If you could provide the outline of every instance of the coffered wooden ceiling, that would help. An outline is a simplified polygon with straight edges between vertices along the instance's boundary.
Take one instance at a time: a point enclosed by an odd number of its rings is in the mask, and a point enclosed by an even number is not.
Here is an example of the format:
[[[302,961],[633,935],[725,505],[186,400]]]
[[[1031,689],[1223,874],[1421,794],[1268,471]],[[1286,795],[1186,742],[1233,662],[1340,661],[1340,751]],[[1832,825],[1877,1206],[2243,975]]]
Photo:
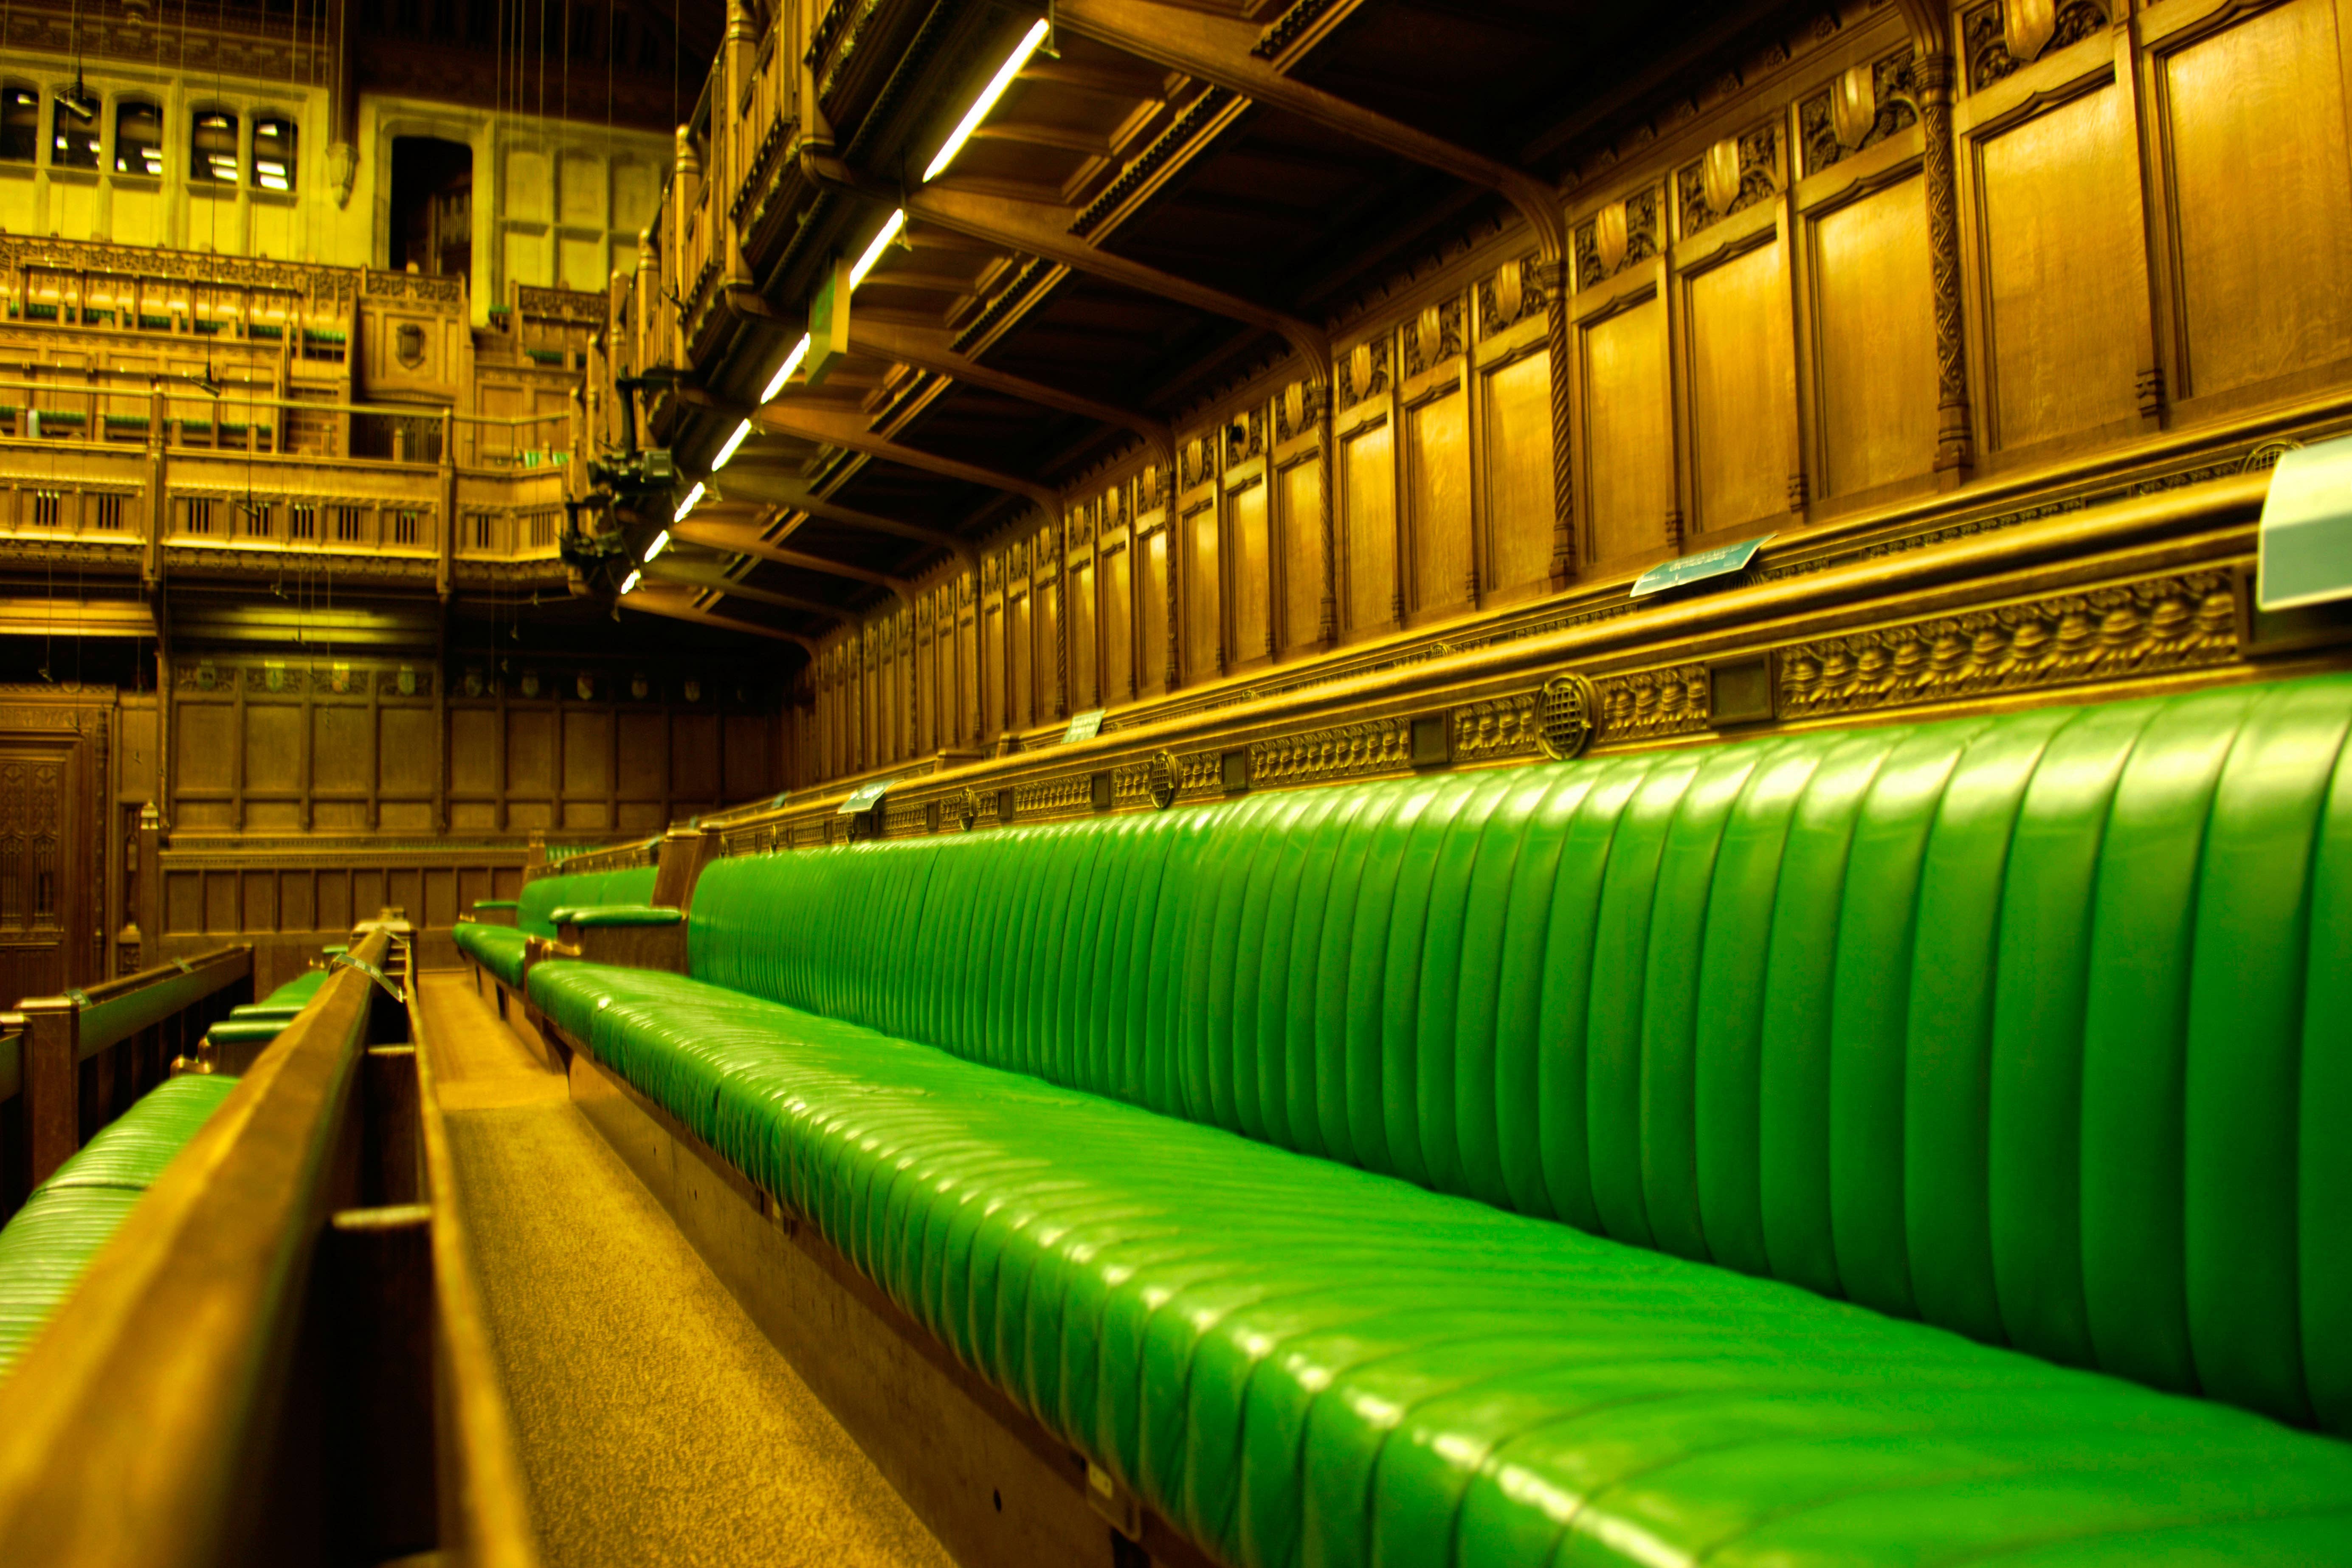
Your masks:
[[[692,389],[656,422],[691,472],[705,468],[793,344],[827,255],[856,256],[902,202],[908,227],[856,294],[851,355],[815,390],[796,384],[752,416],[758,433],[711,482],[716,495],[683,530],[672,574],[740,586],[715,609],[802,637],[823,637],[850,610],[882,603],[947,553],[1016,521],[1042,527],[1055,491],[1123,450],[1168,451],[1171,423],[1222,388],[1322,338],[1368,294],[1451,245],[1517,217],[1494,184],[1444,171],[1447,160],[1525,172],[1526,188],[1549,194],[1580,153],[1723,75],[1795,15],[1788,6],[1704,0],[1666,12],[1629,0],[1377,0],[1190,5],[1169,0],[1060,0],[1053,54],[1036,54],[945,174],[925,185],[919,172],[1038,12],[1016,8],[883,3],[856,47],[875,66],[824,100],[839,151],[788,172],[811,216],[772,266],[753,263],[761,305],[724,312],[698,343]],[[1394,150],[1415,136],[1445,144],[1439,156]]]

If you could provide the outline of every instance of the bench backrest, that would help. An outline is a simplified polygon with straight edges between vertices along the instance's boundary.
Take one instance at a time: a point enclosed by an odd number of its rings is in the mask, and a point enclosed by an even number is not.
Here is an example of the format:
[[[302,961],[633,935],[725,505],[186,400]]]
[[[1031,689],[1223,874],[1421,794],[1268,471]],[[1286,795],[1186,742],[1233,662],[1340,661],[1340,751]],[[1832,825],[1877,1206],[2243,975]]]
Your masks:
[[[549,917],[557,909],[606,905],[645,905],[651,898],[657,871],[653,866],[603,872],[586,872],[540,878],[525,883],[517,900],[517,927],[527,934],[551,938],[559,934]]]
[[[705,871],[689,922],[695,975],[993,1064],[1640,1245],[1778,1279],[2047,1357],[2352,1431],[2352,676],[2130,702],[1769,739],[1600,761],[1263,795],[1201,808],[719,861]]]

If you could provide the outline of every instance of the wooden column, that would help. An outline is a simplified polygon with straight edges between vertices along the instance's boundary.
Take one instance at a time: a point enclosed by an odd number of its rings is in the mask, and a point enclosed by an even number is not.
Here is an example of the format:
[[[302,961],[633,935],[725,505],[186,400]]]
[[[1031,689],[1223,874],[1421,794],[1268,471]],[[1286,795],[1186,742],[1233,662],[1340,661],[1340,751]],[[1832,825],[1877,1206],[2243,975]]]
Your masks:
[[[1552,445],[1555,520],[1551,574],[1554,587],[1564,586],[1576,570],[1573,517],[1573,430],[1570,393],[1570,338],[1569,314],[1572,260],[1565,258],[1539,264],[1537,269],[1546,294],[1548,357],[1549,362],[1549,393]]]
[[[1937,444],[1933,467],[1941,489],[1952,489],[1968,479],[1974,459],[1969,395],[1956,149],[1952,107],[1958,71],[1946,10],[1940,0],[1901,0],[1901,8],[1916,44],[1913,77],[1923,130],[1923,170],[1927,215],[1938,380]]]
[[[79,1037],[78,1005],[67,996],[26,999],[19,1006],[26,1022],[21,1048],[25,1132],[28,1155],[27,1191],[45,1180],[79,1149]]]

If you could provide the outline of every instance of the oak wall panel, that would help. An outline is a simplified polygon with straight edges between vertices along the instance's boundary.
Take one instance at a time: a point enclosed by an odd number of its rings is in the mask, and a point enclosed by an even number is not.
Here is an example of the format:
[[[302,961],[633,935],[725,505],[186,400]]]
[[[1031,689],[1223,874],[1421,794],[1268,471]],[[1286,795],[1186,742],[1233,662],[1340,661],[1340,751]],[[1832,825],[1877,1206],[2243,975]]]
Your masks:
[[[1321,465],[1317,453],[1308,453],[1278,468],[1276,480],[1283,571],[1282,622],[1278,641],[1286,651],[1314,646],[1321,635],[1322,602],[1327,590]]]
[[[1690,527],[1694,533],[1745,528],[1787,515],[1790,475],[1799,459],[1790,296],[1784,248],[1774,237],[1764,242],[1686,275],[1682,284],[1686,323],[1692,485]]]
[[[454,708],[450,712],[450,784],[453,794],[487,795],[497,793],[499,784],[500,735],[498,712],[494,708]]]
[[[507,712],[507,784],[509,796],[551,796],[555,791],[555,714],[544,708],[509,708]]]
[[[1099,597],[1103,624],[1104,670],[1103,699],[1106,705],[1128,701],[1135,689],[1135,658],[1133,646],[1131,549],[1123,542],[1116,547],[1107,549],[1102,558],[1103,590]]]
[[[2137,145],[2126,92],[2111,83],[1979,141],[1977,158],[1990,323],[1989,446],[2021,447],[2135,416],[2138,374],[2150,352],[2145,237],[2138,197]]]
[[[1073,712],[1086,712],[1103,705],[1100,692],[1097,605],[1097,572],[1092,561],[1081,561],[1068,567],[1070,700]]]
[[[244,788],[248,791],[299,791],[302,784],[302,708],[295,703],[247,703],[245,711],[245,745]]]
[[[568,798],[583,795],[604,796],[612,793],[614,783],[614,716],[610,711],[594,709],[566,709],[562,715],[562,754],[563,795]]]
[[[173,781],[183,790],[227,790],[233,787],[234,761],[236,750],[236,712],[232,706],[224,702],[181,703],[176,711]]]
[[[626,800],[659,799],[666,795],[670,773],[667,718],[660,711],[625,711],[618,715],[618,795]]]
[[[372,740],[370,710],[363,703],[321,704],[311,709],[313,730],[313,785],[318,791],[365,795],[373,784],[371,774],[375,760]]]
[[[1002,600],[984,604],[981,609],[980,636],[982,660],[982,701],[981,711],[983,736],[995,734],[1004,729],[1007,697],[1005,668],[1005,616]],[[858,771],[853,759],[845,757],[844,773]]]
[[[382,739],[380,786],[386,794],[416,794],[429,796],[436,788],[439,756],[438,734],[439,720],[434,710],[423,707],[384,707],[379,711],[379,727]]]
[[[2352,190],[2345,127],[2342,47],[2333,0],[2289,0],[2166,53],[2161,67],[2177,215],[2178,263],[2187,350],[2186,394],[2209,395],[2352,356]]]
[[[1168,647],[1167,595],[1169,578],[1168,530],[1165,526],[1155,529],[1142,540],[1144,578],[1138,590],[1139,625],[1137,680],[1141,690],[1148,692],[1163,690],[1167,684]]]
[[[1060,621],[1063,579],[1058,577],[1043,581],[1032,593],[1035,626],[1035,646],[1037,664],[1037,721],[1042,722],[1056,718],[1062,658]],[[902,709],[906,688],[902,660],[897,689]],[[901,754],[907,754],[907,747],[901,742]]]
[[[1010,725],[1019,730],[1036,722],[1036,693],[1034,625],[1032,616],[1032,595],[1025,591],[1009,598],[1007,607],[1007,632],[1010,660]]]
[[[1916,174],[1822,213],[1811,222],[1817,324],[1822,494],[1844,497],[1929,473],[1935,455],[1937,393],[1929,259],[1923,181]]]
[[[1555,529],[1550,420],[1550,366],[1545,353],[1526,353],[1485,374],[1485,461],[1488,587],[1505,592],[1531,588],[1549,580]]]
[[[1472,510],[1467,397],[1457,377],[1447,389],[1408,406],[1404,414],[1406,434],[1407,534],[1412,543],[1411,607],[1416,616],[1433,616],[1458,610],[1471,598],[1473,558],[1471,552]]]
[[[1344,525],[1347,630],[1357,633],[1373,632],[1393,624],[1396,604],[1395,480],[1391,427],[1385,422],[1344,437],[1341,469]]]
[[[1181,607],[1186,629],[1183,675],[1188,681],[1213,679],[1220,673],[1225,653],[1223,628],[1221,525],[1218,507],[1213,499],[1186,511],[1183,520],[1186,556]]]
[[[733,802],[756,797],[773,789],[773,764],[769,753],[771,735],[767,721],[756,714],[730,714],[724,721],[725,752],[724,797]]]
[[[1229,496],[1233,535],[1233,645],[1230,658],[1236,663],[1263,658],[1274,651],[1273,603],[1273,567],[1266,484],[1259,479],[1249,480]]]
[[[1666,389],[1666,353],[1664,308],[1654,295],[1613,312],[1583,329],[1587,491],[1593,560],[1605,563],[1659,550],[1666,542],[1666,516],[1673,504],[1672,451]]]

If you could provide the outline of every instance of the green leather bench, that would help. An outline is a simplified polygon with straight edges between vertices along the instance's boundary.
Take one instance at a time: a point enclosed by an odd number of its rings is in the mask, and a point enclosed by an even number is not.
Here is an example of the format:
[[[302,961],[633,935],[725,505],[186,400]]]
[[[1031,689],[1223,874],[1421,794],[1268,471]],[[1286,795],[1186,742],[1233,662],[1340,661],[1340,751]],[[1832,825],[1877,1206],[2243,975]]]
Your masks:
[[[509,989],[521,987],[526,944],[530,936],[552,939],[558,934],[552,915],[571,907],[643,906],[650,902],[657,868],[646,867],[606,872],[588,872],[539,878],[525,884],[515,904],[515,924],[508,925],[475,921],[459,921],[452,930],[457,947]]]
[[[162,1082],[66,1162],[37,1189],[0,1234],[0,1379],[7,1372],[72,1289],[81,1274],[144,1192],[236,1086],[236,1078],[189,1074]]]
[[[326,969],[312,969],[278,986],[254,1005],[272,1007],[290,1007],[298,1010],[310,1001],[329,976]]]
[[[965,1362],[1213,1552],[1234,1564],[2352,1563],[2352,676],[1994,718],[1798,734],[1617,759],[1249,796],[1193,809],[720,860],[703,871],[688,921],[689,976],[563,962],[534,966],[529,996],[555,1024],[820,1231]]]

